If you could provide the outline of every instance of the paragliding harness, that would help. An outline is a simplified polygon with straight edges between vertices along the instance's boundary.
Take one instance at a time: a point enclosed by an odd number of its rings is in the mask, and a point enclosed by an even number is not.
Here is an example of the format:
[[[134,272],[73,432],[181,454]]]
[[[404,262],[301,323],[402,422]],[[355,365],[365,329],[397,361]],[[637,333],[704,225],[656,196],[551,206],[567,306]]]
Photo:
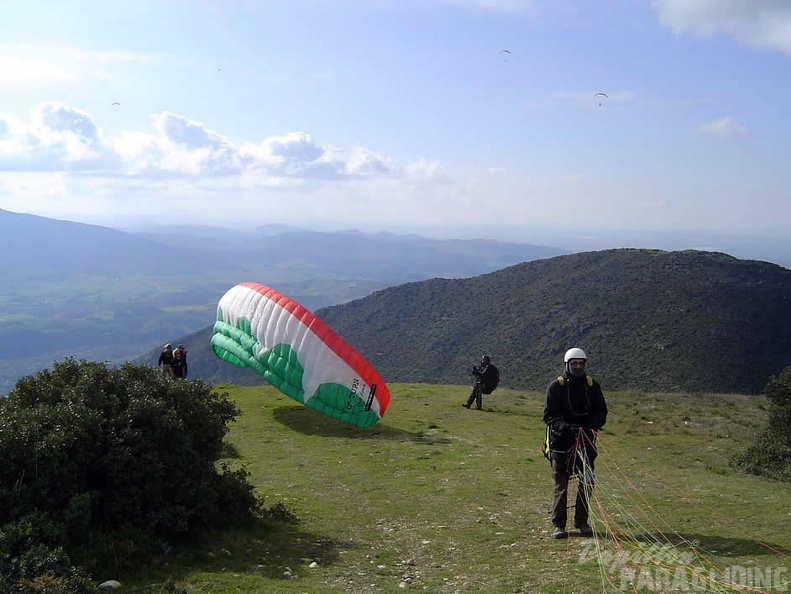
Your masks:
[[[569,478],[574,478],[592,488],[594,481],[594,476],[591,464],[596,457],[596,441],[597,435],[595,431],[590,436],[586,431],[578,430],[573,444],[570,449],[564,452],[549,449],[549,440],[550,430],[548,426],[546,440],[541,446],[542,453],[552,465],[552,452],[565,455],[565,462],[566,472]]]
[[[486,375],[481,374],[477,367],[473,367],[473,374],[476,378],[476,382],[480,387],[481,393],[487,395],[492,393],[498,386],[500,379],[499,369],[489,362]]]
[[[551,428],[547,425],[545,434],[545,438],[541,445],[541,451],[544,456],[550,463],[552,462],[551,457],[550,442],[551,432]],[[589,388],[593,386],[593,378],[589,376],[586,376],[586,383]],[[563,386],[565,385],[565,378],[562,376],[558,376],[557,380],[560,385]]]

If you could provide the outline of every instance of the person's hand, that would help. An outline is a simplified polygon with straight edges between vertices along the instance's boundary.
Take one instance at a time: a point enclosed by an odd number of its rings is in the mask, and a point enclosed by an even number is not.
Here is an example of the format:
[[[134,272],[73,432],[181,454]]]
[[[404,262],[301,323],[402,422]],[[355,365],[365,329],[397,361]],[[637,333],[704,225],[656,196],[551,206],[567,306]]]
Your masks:
[[[555,422],[552,428],[559,435],[569,435],[571,432],[571,428],[570,424],[562,420],[560,420]]]

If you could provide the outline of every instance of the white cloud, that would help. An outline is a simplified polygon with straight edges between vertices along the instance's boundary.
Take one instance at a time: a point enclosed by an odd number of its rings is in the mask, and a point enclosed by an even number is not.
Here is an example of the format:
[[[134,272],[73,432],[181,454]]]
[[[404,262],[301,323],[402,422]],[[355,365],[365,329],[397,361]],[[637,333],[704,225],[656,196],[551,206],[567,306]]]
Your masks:
[[[725,116],[698,127],[699,132],[721,136],[746,135],[750,132],[747,127],[734,121],[730,116]]]
[[[420,159],[404,168],[407,175],[407,179],[414,182],[447,183],[450,179],[450,173],[440,163],[424,159]]]
[[[599,176],[582,162],[554,172],[507,169],[494,162],[472,169],[453,169],[427,158],[401,163],[372,147],[341,147],[322,142],[303,131],[274,134],[258,139],[234,139],[184,116],[166,111],[152,116],[147,128],[111,134],[99,128],[90,112],[66,104],[42,103],[25,115],[0,115],[0,208],[61,218],[105,222],[115,219],[161,222],[163,216],[177,216],[182,223],[250,223],[273,221],[296,224],[357,226],[375,228],[402,226],[468,226],[472,234],[481,232],[481,209],[484,204],[488,226],[513,226],[515,234],[530,226],[554,226],[579,220],[592,227],[684,226],[703,219],[710,206],[706,199],[720,187],[720,175],[697,184],[662,173],[658,177],[634,179],[628,168],[607,178]],[[724,225],[753,225],[772,216],[779,220],[791,220],[786,203],[770,205],[771,192],[767,191],[766,205],[748,216],[728,215],[735,207],[718,213]],[[710,124],[711,132],[741,133],[745,128],[728,117]],[[729,188],[718,196],[739,205],[741,190]]]
[[[0,89],[22,85],[41,84],[49,86],[60,83],[73,84],[96,79],[106,80],[112,78],[113,67],[120,63],[129,63],[148,64],[161,59],[158,55],[119,51],[86,51],[73,47],[47,43],[15,43],[13,44],[0,44]]]
[[[354,147],[350,153],[345,168],[345,172],[350,175],[368,176],[385,175],[396,171],[397,167],[390,158],[385,157],[367,149],[360,147]]]
[[[479,208],[482,195],[524,194],[526,186],[524,178],[496,166],[463,173],[447,171],[440,163],[424,159],[404,164],[371,148],[356,146],[346,149],[320,142],[300,131],[267,137],[255,142],[236,142],[201,123],[171,112],[156,114],[148,130],[129,130],[110,136],[98,128],[90,114],[77,108],[55,103],[41,103],[23,117],[4,115],[0,121],[0,207],[61,218],[94,219],[99,215],[160,217],[166,202],[168,212],[179,212],[183,221],[240,222],[249,217],[267,217],[295,223],[308,221],[328,223],[384,221],[394,223],[469,221],[470,214]],[[496,202],[502,219],[508,219],[509,199]],[[521,200],[517,210],[529,207],[534,215],[537,206]]]
[[[704,36],[722,33],[732,36],[738,43],[754,47],[769,48],[791,53],[791,3],[787,0],[654,0],[653,4],[660,23],[678,33],[689,32]]]
[[[346,151],[334,146],[314,141],[309,134],[298,131],[266,137],[258,142],[235,143],[229,138],[199,122],[166,111],[152,117],[152,131],[124,131],[108,139],[98,128],[91,115],[80,109],[53,102],[44,102],[33,108],[26,118],[21,119],[14,115],[0,116],[0,171],[89,171],[104,177],[120,176],[153,179],[238,177],[247,187],[261,179],[265,185],[289,185],[310,180],[339,181],[392,176],[425,178],[426,172],[411,165],[401,166],[388,157],[364,147],[353,147]]]
[[[158,154],[158,159],[149,163],[158,163],[160,170],[191,175],[223,175],[239,173],[243,165],[242,157],[229,139],[205,127],[203,123],[193,122],[182,116],[164,112],[154,117],[154,123],[159,135],[151,140],[147,146],[154,149]]]
[[[274,136],[266,138],[257,146],[247,145],[246,149],[249,154],[256,156],[271,166],[283,169],[298,169],[300,164],[309,163],[319,159],[325,155],[327,148],[316,144],[308,134],[297,131],[281,136]]]
[[[85,111],[55,102],[43,102],[32,109],[27,120],[22,120],[13,115],[0,115],[0,171],[70,171],[100,167],[102,159],[109,153],[91,116]]]

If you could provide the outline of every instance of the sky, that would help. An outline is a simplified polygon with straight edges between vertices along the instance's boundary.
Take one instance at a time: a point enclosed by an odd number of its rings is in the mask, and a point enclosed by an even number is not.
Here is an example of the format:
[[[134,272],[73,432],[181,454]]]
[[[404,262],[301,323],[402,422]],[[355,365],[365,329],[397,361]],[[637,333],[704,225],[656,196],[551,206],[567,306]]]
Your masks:
[[[95,223],[250,225],[273,223],[376,231],[418,226],[437,229],[513,228],[682,231],[707,230],[781,234],[791,231],[791,6],[789,0],[244,0],[0,1],[0,209]]]

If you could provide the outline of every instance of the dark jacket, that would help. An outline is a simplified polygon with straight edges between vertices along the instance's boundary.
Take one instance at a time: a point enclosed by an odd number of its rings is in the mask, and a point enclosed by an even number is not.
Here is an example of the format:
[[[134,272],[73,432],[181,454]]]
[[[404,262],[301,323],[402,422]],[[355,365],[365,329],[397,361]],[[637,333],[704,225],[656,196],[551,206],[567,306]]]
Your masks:
[[[549,429],[549,446],[551,451],[567,451],[573,446],[576,436],[574,429],[578,427],[599,431],[604,425],[607,417],[607,407],[601,387],[597,381],[591,378],[589,387],[588,376],[574,377],[567,370],[563,375],[563,383],[558,378],[547,387],[543,419]]]
[[[171,363],[171,369],[173,370],[173,374],[176,378],[185,379],[187,376],[187,367],[186,358],[182,355],[183,356],[174,357]]]
[[[157,366],[170,366],[173,359],[173,355],[172,350],[163,350],[160,355],[158,361]]]

